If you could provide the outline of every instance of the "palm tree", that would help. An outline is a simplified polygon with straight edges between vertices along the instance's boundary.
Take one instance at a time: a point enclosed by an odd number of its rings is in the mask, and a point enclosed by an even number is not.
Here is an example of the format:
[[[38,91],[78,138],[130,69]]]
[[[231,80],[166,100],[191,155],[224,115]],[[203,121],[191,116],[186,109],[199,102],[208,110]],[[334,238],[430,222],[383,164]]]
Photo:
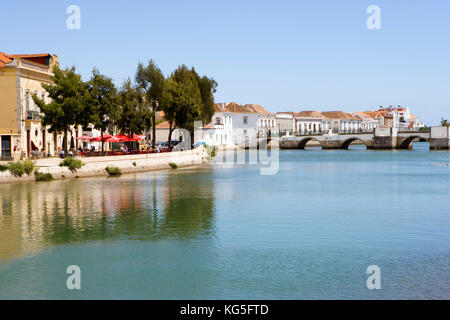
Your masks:
[[[441,126],[444,127],[450,127],[450,124],[447,119],[441,118]]]

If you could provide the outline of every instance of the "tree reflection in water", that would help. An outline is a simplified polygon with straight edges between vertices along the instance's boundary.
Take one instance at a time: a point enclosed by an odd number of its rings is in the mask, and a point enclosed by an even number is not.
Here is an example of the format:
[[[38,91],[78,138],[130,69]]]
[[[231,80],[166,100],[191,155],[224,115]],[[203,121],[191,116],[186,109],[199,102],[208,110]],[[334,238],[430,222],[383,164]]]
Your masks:
[[[90,241],[131,240],[154,240],[171,238],[180,239],[187,239],[204,236],[209,236],[214,233],[215,226],[214,215],[214,182],[209,171],[199,170],[190,170],[166,173],[149,173],[134,175],[125,175],[119,178],[99,178],[59,181],[47,183],[37,183],[6,185],[0,186],[0,260],[12,258],[19,255],[35,252],[47,246],[51,246]]]

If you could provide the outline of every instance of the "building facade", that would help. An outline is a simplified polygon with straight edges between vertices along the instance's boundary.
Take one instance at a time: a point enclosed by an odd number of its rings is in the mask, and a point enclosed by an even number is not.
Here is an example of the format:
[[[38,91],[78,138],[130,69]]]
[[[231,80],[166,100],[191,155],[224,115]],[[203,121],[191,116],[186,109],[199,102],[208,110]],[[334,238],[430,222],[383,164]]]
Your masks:
[[[19,159],[37,154],[54,155],[60,150],[63,142],[63,135],[48,132],[48,128],[41,125],[40,114],[37,106],[32,99],[33,94],[48,102],[47,92],[42,87],[41,83],[51,83],[51,71],[54,65],[59,65],[57,56],[49,54],[12,55],[0,52],[0,136],[1,140],[0,158],[4,160]],[[81,134],[81,128],[71,128],[67,143],[79,144],[74,138]]]
[[[291,135],[295,134],[296,130],[296,117],[295,119],[296,114],[293,112],[278,112],[276,115],[276,125],[280,136],[285,135]]]
[[[321,113],[324,118],[322,121],[323,131],[329,133],[327,132],[331,132],[335,134],[342,133],[353,133],[362,132],[361,126],[362,120],[359,118],[350,114],[346,113],[342,111],[327,111]]]
[[[318,134],[323,133],[323,122],[325,118],[323,115],[316,111],[302,111],[295,115],[296,128],[298,135],[305,135]]]

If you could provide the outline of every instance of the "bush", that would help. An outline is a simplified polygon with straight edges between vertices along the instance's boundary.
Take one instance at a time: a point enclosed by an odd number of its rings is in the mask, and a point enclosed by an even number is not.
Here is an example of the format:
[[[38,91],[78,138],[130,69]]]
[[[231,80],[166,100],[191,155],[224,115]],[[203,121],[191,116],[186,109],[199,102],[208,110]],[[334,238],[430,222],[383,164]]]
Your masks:
[[[22,177],[25,171],[24,172],[24,167],[22,162],[10,162],[8,168],[12,175],[16,177]]]
[[[26,159],[23,163],[23,167],[24,171],[27,175],[31,175],[35,167],[35,165],[33,161],[29,159]]]
[[[3,172],[9,169],[9,167],[4,165],[0,165],[0,172]]]
[[[169,165],[172,169],[177,169],[178,167],[178,165],[176,163],[170,162]]]
[[[215,146],[206,145],[206,150],[209,157],[214,158],[216,156],[217,150]]]
[[[131,163],[134,165],[132,166],[136,166],[136,162]]]
[[[71,157],[66,157],[60,164],[60,166],[66,166],[72,172],[74,172],[81,168],[84,165],[82,161]]]
[[[121,171],[120,168],[116,167],[106,167],[105,169],[107,173],[111,176],[119,176],[121,175]]]
[[[53,176],[49,173],[42,173],[37,170],[34,171],[35,180],[38,181],[51,181],[53,180]]]

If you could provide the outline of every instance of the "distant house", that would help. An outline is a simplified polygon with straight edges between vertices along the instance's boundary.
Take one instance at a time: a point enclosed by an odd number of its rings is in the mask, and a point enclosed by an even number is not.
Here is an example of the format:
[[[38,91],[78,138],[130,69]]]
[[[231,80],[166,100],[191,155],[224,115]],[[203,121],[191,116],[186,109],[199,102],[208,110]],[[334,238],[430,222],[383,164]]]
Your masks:
[[[295,115],[296,127],[297,133],[302,135],[317,134],[323,132],[323,122],[325,118],[322,114],[316,111],[302,111]]]
[[[276,115],[276,125],[280,135],[292,134],[295,133],[296,129],[295,120],[296,113],[294,112],[278,112]]]
[[[274,114],[267,111],[259,105],[253,104],[240,105],[234,102],[228,103],[219,103],[215,105],[215,112],[210,123],[203,128],[204,134],[201,135],[208,138],[211,144],[219,146],[230,147],[238,146],[243,147],[256,142],[257,137],[264,133],[271,133],[276,127],[276,118]]]
[[[169,123],[169,121],[164,121],[156,125],[156,143],[164,142],[168,142],[169,128],[170,128]],[[180,140],[180,136],[182,135],[180,129],[176,129],[172,132],[171,141]],[[148,139],[151,141],[151,134]]]
[[[362,133],[363,132],[373,132],[375,128],[379,126],[379,121],[376,117],[376,113],[368,112],[351,112],[350,114],[355,117],[359,118],[361,121],[361,125],[360,125]]]
[[[324,131],[329,133],[330,129],[332,133],[352,133],[361,132],[361,124],[362,120],[360,118],[344,112],[342,111],[328,111],[320,113],[325,117],[322,121]]]

